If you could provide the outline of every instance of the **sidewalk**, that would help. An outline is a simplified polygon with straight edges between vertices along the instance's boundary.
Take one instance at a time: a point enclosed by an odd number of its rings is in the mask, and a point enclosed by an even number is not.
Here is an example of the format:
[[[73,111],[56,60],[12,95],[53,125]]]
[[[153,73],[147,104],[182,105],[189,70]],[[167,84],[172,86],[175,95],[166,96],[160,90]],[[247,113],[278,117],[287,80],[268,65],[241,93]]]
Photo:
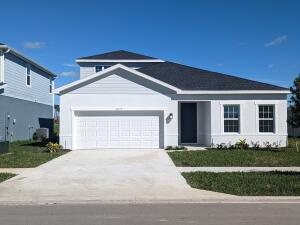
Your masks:
[[[20,174],[30,170],[35,169],[33,168],[0,168],[0,173],[5,173]]]
[[[280,171],[284,172],[285,171],[289,171],[300,172],[300,167],[177,167],[177,169],[181,172],[197,172],[195,171],[204,172],[215,172],[217,173],[222,172],[265,172],[276,171]]]

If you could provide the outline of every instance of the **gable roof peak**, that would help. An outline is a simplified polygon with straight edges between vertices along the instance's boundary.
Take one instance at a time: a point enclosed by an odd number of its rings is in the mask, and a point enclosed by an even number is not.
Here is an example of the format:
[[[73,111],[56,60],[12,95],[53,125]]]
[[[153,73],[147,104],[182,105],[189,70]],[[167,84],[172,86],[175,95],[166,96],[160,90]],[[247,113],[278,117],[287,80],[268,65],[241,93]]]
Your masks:
[[[122,50],[117,50],[100,54],[93,55],[84,57],[78,58],[78,60],[160,60],[157,58],[152,57],[145,55],[139,54],[137,53],[124,50],[120,49]]]

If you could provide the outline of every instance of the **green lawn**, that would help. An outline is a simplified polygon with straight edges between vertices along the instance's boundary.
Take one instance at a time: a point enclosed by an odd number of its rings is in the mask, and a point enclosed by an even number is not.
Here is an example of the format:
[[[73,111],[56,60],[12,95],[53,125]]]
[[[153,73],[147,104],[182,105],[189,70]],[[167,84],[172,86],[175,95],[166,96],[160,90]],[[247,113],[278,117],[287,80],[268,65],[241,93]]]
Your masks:
[[[300,196],[300,173],[294,172],[249,172],[245,173],[239,172],[228,173],[194,172],[189,173],[183,173],[183,175],[191,187],[230,194],[244,196]]]
[[[37,143],[26,141],[21,141],[23,142],[19,142],[11,143],[9,153],[0,155],[0,168],[29,168],[36,167],[46,162],[62,155],[66,153],[68,151],[60,151],[56,153],[43,152],[45,149],[45,147],[39,143]]]
[[[0,173],[0,183],[15,176],[15,174],[7,173]]]
[[[285,148],[275,151],[251,150],[218,150],[196,151],[170,152],[168,153],[171,158],[176,166],[183,167],[201,167],[208,166],[225,167],[229,166],[256,167],[273,167],[296,166],[300,166],[300,152],[298,152],[293,148]]]

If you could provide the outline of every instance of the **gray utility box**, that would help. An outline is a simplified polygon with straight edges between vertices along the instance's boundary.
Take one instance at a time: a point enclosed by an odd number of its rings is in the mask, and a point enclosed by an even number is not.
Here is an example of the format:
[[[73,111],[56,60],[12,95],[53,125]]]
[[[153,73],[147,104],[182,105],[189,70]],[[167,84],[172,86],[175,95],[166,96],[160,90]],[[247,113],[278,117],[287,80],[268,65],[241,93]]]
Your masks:
[[[0,154],[3,154],[8,153],[9,149],[9,142],[7,141],[2,141],[4,142],[0,142]]]
[[[44,139],[49,139],[49,129],[47,128],[39,128],[37,129],[36,130],[36,134],[39,141],[46,140]]]

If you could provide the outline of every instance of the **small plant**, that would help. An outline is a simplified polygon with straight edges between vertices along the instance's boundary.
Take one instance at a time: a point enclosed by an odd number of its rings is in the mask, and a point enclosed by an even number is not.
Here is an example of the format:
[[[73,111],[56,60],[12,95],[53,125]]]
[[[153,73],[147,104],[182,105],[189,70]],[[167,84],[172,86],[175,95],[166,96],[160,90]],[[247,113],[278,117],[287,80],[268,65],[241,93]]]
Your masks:
[[[34,132],[32,136],[32,140],[34,141],[38,141],[38,136],[36,132]]]
[[[251,145],[253,149],[258,150],[260,150],[261,146],[260,146],[259,142],[252,142],[251,140]]]
[[[273,142],[272,146],[274,149],[278,149],[280,145],[281,144],[277,142]]]
[[[226,144],[224,143],[219,143],[221,144],[217,144],[217,149],[220,150],[224,150],[228,149]]]
[[[183,146],[168,146],[164,149],[169,150],[187,150],[187,148]]]
[[[62,146],[57,143],[54,143],[50,142],[46,145],[47,151],[48,152],[52,153],[57,152],[61,150],[62,150]]]
[[[229,150],[233,150],[237,147],[235,145],[230,142],[228,142],[227,147]]]
[[[267,150],[272,150],[273,148],[272,149],[272,144],[271,143],[267,141],[267,142],[262,143],[264,144],[264,148]]]
[[[249,145],[246,141],[246,139],[241,139],[235,144],[236,148],[243,150],[244,149],[248,149],[249,147]]]

